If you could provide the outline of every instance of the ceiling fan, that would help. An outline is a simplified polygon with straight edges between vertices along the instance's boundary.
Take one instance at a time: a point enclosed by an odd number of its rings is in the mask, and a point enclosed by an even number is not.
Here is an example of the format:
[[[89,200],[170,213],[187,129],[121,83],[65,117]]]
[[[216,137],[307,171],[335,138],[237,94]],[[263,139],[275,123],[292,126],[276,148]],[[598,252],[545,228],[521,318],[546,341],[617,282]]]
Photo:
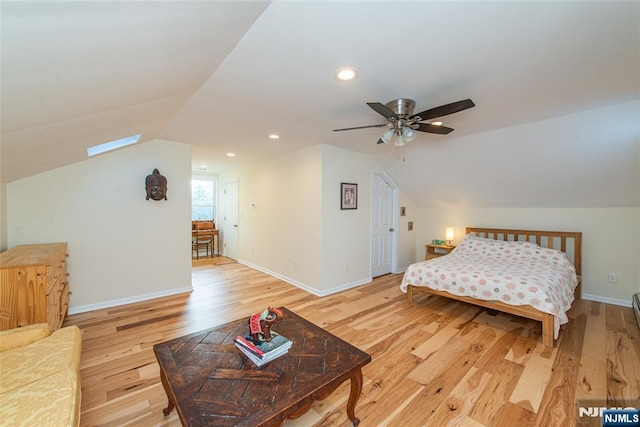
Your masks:
[[[471,99],[466,99],[426,110],[416,114],[412,114],[415,106],[415,101],[405,98],[400,98],[384,104],[376,102],[370,102],[366,104],[375,111],[386,118],[389,123],[337,129],[333,131],[342,131],[376,127],[387,127],[389,128],[378,140],[377,144],[389,143],[396,136],[394,143],[397,146],[402,146],[411,141],[416,137],[415,131],[439,134],[447,134],[455,130],[435,123],[421,123],[421,122],[459,112],[475,106]]]

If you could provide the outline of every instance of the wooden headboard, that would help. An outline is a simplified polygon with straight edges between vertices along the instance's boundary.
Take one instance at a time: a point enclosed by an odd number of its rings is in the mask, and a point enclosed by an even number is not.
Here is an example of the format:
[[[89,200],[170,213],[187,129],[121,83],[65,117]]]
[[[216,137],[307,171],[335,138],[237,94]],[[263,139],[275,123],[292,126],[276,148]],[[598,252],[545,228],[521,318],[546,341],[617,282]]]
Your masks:
[[[569,259],[574,264],[577,276],[581,276],[582,257],[581,253],[582,247],[582,232],[576,232],[549,231],[527,230],[501,229],[489,228],[467,227],[466,234],[473,234],[479,237],[484,237],[496,240],[513,241],[527,241],[535,243],[543,247],[559,250],[565,253]]]

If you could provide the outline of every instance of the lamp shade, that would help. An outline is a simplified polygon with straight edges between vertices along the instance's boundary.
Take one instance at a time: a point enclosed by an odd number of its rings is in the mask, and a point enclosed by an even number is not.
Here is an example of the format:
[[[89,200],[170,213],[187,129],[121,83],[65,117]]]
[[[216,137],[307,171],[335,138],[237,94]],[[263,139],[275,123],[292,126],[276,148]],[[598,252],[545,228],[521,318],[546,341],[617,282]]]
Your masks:
[[[446,227],[445,232],[445,240],[448,241],[453,241],[454,239],[454,228],[452,227]]]
[[[402,130],[402,133],[404,137],[406,142],[410,142],[414,140],[416,136],[416,132],[412,129],[408,127],[404,127]]]
[[[380,139],[385,143],[389,143],[394,134],[394,130],[390,129],[386,131],[385,131],[381,137]]]

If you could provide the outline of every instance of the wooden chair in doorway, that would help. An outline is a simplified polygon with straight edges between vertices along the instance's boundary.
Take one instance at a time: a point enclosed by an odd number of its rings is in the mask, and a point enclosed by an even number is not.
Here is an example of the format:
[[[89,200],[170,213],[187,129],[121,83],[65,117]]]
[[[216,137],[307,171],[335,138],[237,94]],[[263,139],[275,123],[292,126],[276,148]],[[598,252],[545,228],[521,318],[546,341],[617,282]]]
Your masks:
[[[202,221],[192,221],[192,257],[195,250],[196,259],[199,259],[201,249],[205,249],[207,257],[213,256],[214,233],[217,232],[214,221],[208,220]]]

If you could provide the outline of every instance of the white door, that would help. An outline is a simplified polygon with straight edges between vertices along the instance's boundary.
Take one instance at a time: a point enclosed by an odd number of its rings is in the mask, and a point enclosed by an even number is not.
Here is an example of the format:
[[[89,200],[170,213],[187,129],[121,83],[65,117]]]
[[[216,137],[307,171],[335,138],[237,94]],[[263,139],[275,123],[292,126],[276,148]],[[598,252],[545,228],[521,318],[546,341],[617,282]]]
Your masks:
[[[238,205],[239,201],[238,196],[238,179],[224,182],[223,197],[224,212],[222,233],[223,235],[223,247],[224,255],[232,259],[237,260],[238,254],[238,216],[239,209]]]
[[[381,174],[374,174],[373,180],[372,205],[372,277],[375,277],[392,272],[393,226],[393,189]]]

